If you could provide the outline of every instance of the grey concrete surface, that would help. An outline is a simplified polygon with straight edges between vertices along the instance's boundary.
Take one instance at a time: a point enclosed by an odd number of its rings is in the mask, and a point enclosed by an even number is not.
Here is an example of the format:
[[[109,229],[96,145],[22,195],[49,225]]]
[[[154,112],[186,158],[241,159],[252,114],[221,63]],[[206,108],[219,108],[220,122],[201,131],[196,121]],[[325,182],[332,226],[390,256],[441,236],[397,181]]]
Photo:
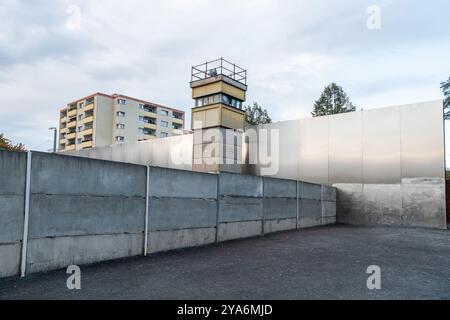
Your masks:
[[[170,169],[151,167],[149,181],[149,237],[148,252],[156,252],[209,244],[215,241],[217,213],[217,175]]]
[[[42,274],[32,275],[24,279],[12,278],[0,279],[0,299],[450,299],[450,232],[442,230],[384,227],[364,227],[337,225],[273,234],[257,238],[227,242],[216,245],[158,254],[148,256],[81,267],[81,290],[69,291],[66,286],[67,275],[65,269]],[[366,271],[369,265],[378,265],[381,269],[381,290],[367,290],[366,283],[368,275]]]
[[[333,185],[337,190],[337,218],[338,222],[359,225],[391,225],[447,229],[447,224],[445,214],[445,180],[440,178],[403,178],[399,184],[379,184],[341,183]]]
[[[130,233],[143,232],[144,228],[145,210],[145,198],[139,197],[129,197],[111,196],[105,197],[86,195],[56,195],[32,194],[30,202],[30,213],[29,238],[39,238],[84,235]]]
[[[237,239],[252,237],[258,236],[262,235],[263,230],[262,229],[262,220],[258,220],[254,221],[246,221],[230,222],[220,223],[218,226],[217,237],[219,242]]]
[[[69,264],[83,264],[139,255],[144,252],[144,242],[146,179],[147,170],[145,166],[36,152],[32,152],[32,160],[29,229],[29,244],[27,254],[27,273],[53,270]],[[299,221],[302,228],[324,224],[323,216],[327,216],[327,224],[335,217],[333,203],[333,189],[311,184],[302,184],[304,200],[297,202],[297,181],[285,180],[227,173],[217,175],[163,168],[151,167],[149,171],[148,200],[148,252],[156,252],[209,244],[216,242],[256,236],[284,230],[293,229],[297,226],[297,209],[303,210],[303,218],[308,220]],[[0,170],[8,185],[0,184],[0,278],[18,274],[23,228],[26,154],[0,152]],[[330,203],[322,205],[322,197]]]
[[[195,228],[175,230],[157,231],[149,232],[149,239],[148,252],[150,253],[173,250],[173,249],[186,248],[200,246],[210,244],[215,242],[216,232],[215,226],[211,228]]]
[[[299,227],[302,228],[307,227],[318,226],[322,224],[322,206],[320,200],[308,199],[299,199]]]
[[[17,153],[0,151],[0,277],[15,275],[19,272],[19,268],[21,244],[23,233],[24,205],[25,182],[26,176],[26,153]]]
[[[31,187],[33,193],[48,194],[71,194],[101,196],[124,196],[131,197],[136,196],[145,197],[146,167],[138,165],[99,160],[78,157],[58,155],[46,153],[33,152]]]

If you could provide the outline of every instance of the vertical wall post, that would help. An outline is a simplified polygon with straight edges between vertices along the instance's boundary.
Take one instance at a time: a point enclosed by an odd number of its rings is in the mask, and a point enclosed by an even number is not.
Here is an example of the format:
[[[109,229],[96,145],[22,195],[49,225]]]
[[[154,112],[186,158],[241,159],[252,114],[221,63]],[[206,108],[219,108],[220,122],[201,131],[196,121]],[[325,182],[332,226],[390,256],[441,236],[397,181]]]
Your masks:
[[[144,256],[147,256],[148,250],[148,226],[149,206],[149,182],[150,170],[150,166],[146,166],[146,193],[145,198],[146,196],[145,203],[145,218],[144,237]]]
[[[215,241],[216,245],[219,241],[218,233],[219,231],[219,218],[220,204],[219,206],[220,192],[219,188],[220,184],[219,182],[220,176],[220,172],[218,172],[216,176],[217,176],[216,183],[216,189],[217,193],[216,198],[216,224]]]
[[[266,235],[265,234],[265,222],[264,209],[265,197],[264,186],[265,178],[263,175],[262,180],[262,202],[263,206],[262,215],[262,228],[261,233],[262,231],[262,236]]]
[[[28,150],[27,155],[27,165],[26,174],[25,197],[24,216],[23,237],[22,241],[21,264],[21,277],[25,277],[26,273],[27,255],[28,234],[29,218],[30,194],[31,172],[31,168],[32,152]]]
[[[299,229],[299,182],[300,181],[296,180],[296,229]]]

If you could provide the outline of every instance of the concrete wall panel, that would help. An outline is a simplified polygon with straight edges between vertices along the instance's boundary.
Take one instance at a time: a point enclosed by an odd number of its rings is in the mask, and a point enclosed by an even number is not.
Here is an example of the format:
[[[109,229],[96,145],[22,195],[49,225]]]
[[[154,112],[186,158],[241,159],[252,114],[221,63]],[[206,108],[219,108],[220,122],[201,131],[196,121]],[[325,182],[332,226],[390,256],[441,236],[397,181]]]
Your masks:
[[[336,202],[326,201],[322,201],[322,217],[336,217]]]
[[[330,186],[322,185],[322,193],[321,197],[322,201],[329,201],[336,202],[336,190],[335,188]]]
[[[299,195],[300,199],[302,199],[321,200],[322,196],[322,190],[321,185],[314,184],[302,182],[299,182]]]
[[[215,200],[174,198],[156,199],[152,198],[150,201],[149,210],[149,222],[150,230],[171,230],[193,228],[215,227],[216,223],[216,219],[217,205]]]
[[[187,171],[168,169],[163,168],[151,167],[150,171],[149,188],[149,194],[153,197],[171,197],[194,198],[215,199],[217,196],[217,176],[213,174],[199,173]]]
[[[296,180],[277,179],[271,178],[264,178],[264,198],[296,198],[297,196],[296,192],[297,184]]]
[[[321,200],[303,199],[299,200],[299,227],[301,228],[305,227],[309,227],[321,225],[322,217],[322,209]]]
[[[257,221],[244,221],[239,222],[223,223],[219,224],[218,233],[218,241],[224,241],[243,238],[258,236],[262,235],[262,220]]]
[[[263,211],[263,199],[253,198],[226,198],[220,199],[219,208],[219,221],[222,222],[247,221],[253,220],[262,219]]]
[[[219,192],[220,196],[227,196],[250,197],[263,197],[263,188],[262,177],[246,175],[235,174],[227,173],[221,173],[219,177]]]
[[[83,235],[90,235],[143,232],[144,228],[145,210],[145,198],[131,197],[105,197],[91,196],[57,195],[32,194],[30,204],[29,238],[53,237]]]
[[[297,198],[292,199],[280,198],[268,198],[270,199],[264,198],[264,220],[277,219],[292,218],[296,218],[297,214]]]
[[[295,218],[293,219],[289,219],[269,220],[265,220],[264,223],[264,232],[265,234],[270,233],[289,230],[293,230],[296,229],[296,225],[297,225],[296,221],[297,219]]]
[[[445,211],[446,206],[445,199],[445,180],[437,178],[424,178],[422,179],[402,179],[402,201],[403,205],[402,224],[419,227],[431,227],[443,229],[447,228],[446,216],[441,214]]]
[[[215,243],[215,228],[193,228],[189,229],[176,230],[154,231],[149,233],[149,251],[150,253],[170,250],[205,245]]]
[[[83,158],[33,152],[31,186],[33,193],[52,194],[76,194],[96,196],[145,196],[146,170],[144,166]]]
[[[14,276],[19,274],[20,263],[21,259],[21,242],[15,242],[17,243],[0,244],[0,278],[5,277]]]
[[[5,243],[19,241],[22,239],[23,230],[24,208],[24,195],[4,194],[0,194],[0,243]]]
[[[35,239],[31,239],[28,244],[27,271],[29,273],[45,271],[62,268],[66,268],[71,264],[79,265],[139,255],[143,254],[143,234],[117,234],[115,235],[99,235]]]
[[[10,276],[17,275],[19,272],[21,249],[21,242],[23,235],[25,180],[26,180],[26,168],[27,154],[14,152],[0,151],[0,278]]]

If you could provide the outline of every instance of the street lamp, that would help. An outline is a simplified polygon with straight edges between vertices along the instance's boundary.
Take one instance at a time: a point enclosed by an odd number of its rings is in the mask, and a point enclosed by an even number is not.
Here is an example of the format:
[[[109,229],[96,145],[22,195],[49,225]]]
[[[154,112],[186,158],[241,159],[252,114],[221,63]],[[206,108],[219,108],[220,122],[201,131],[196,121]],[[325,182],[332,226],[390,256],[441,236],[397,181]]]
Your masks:
[[[49,130],[53,130],[54,135],[53,140],[53,153],[56,153],[56,146],[57,132],[57,128],[55,127],[50,127]]]

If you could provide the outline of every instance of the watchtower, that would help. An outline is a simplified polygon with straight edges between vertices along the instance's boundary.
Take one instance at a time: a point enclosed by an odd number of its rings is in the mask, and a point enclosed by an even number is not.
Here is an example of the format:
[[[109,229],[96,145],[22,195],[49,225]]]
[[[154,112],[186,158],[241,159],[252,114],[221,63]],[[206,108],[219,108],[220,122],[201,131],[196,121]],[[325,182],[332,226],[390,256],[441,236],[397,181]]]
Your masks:
[[[244,129],[245,114],[243,110],[243,103],[246,99],[247,83],[247,71],[239,66],[221,58],[192,67],[191,79],[192,97],[195,101],[195,105],[192,109],[191,126],[194,132],[193,165],[193,170],[197,171],[208,172],[228,171],[239,172],[242,162],[242,136]]]

